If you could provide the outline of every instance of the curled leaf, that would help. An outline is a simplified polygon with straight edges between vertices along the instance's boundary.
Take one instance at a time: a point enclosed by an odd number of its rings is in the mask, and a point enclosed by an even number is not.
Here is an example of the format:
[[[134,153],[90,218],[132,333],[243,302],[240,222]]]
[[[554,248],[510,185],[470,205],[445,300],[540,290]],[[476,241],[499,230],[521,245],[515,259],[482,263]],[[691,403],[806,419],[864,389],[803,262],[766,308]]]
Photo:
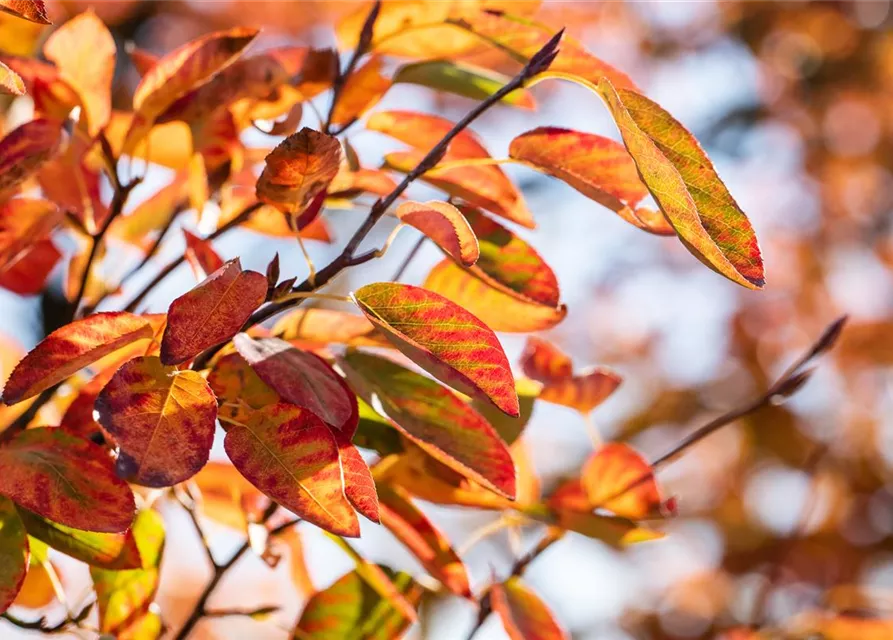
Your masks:
[[[465,266],[471,266],[476,262],[479,256],[478,242],[473,230],[466,219],[458,209],[447,202],[433,201],[422,203],[412,201],[401,204],[396,211],[396,215],[400,221],[414,227],[430,238],[449,255]]]

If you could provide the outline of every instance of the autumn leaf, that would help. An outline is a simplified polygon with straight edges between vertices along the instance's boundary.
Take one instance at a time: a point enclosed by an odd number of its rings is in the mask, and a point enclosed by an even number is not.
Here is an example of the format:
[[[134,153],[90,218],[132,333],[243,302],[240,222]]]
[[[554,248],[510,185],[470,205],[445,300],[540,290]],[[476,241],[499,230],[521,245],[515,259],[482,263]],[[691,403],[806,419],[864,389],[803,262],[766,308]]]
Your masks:
[[[55,522],[74,528],[97,532],[114,533],[123,531],[131,525],[134,509],[134,497],[127,484],[115,476],[112,462],[106,450],[86,440],[72,436],[57,428],[44,427],[24,431],[17,434],[0,449],[0,494],[12,499],[17,504]]]
[[[497,331],[526,332],[550,328],[563,320],[566,314],[566,307],[560,303],[560,290],[554,272],[530,245],[512,232],[473,209],[462,208],[462,212],[468,221],[478,240],[480,257],[474,266],[463,268],[448,259],[435,266],[424,283],[425,288],[437,292],[470,311],[490,327]]]
[[[654,477],[654,471],[644,458],[630,446],[623,443],[607,443],[588,458],[581,472],[581,483],[591,505],[595,508],[602,508],[612,512],[619,516],[636,520],[659,515],[662,502],[660,492]]]
[[[615,87],[604,78],[598,83],[597,90],[608,106],[644,182],[687,249],[705,264],[727,278],[747,288],[758,289],[764,285],[764,270],[759,246],[751,224],[716,173],[711,162],[695,138],[676,120],[658,105],[635,91]]]
[[[302,534],[296,525],[287,529],[278,536],[278,540],[288,548],[290,574],[292,583],[296,588],[300,596],[305,599],[314,594],[315,590],[306,561],[305,551]]]
[[[598,135],[554,127],[541,127],[515,137],[510,144],[509,155],[565,182],[584,195],[610,209],[635,226],[658,235],[675,235],[675,231],[661,213],[635,206],[649,193],[639,177],[635,162],[620,143]]]
[[[439,59],[408,64],[399,68],[392,79],[394,84],[403,83],[415,84],[436,90],[448,92],[478,101],[486,99],[498,92],[511,78],[495,71],[462,62]],[[516,89],[501,99],[501,103],[527,110],[535,110],[536,104],[532,94],[524,89]]]
[[[26,20],[44,25],[53,24],[49,21],[44,0],[0,0],[0,10],[12,15]]]
[[[159,636],[135,634],[134,630],[146,624],[144,617],[153,601],[158,588],[160,568],[165,542],[164,522],[159,513],[151,509],[144,509],[138,513],[133,526],[132,533],[142,561],[140,568],[123,571],[113,571],[93,567],[90,571],[96,593],[101,632],[124,638],[154,638]]]
[[[235,467],[228,462],[220,462],[211,460],[191,480],[200,491],[201,497],[202,514],[216,522],[244,533],[248,523],[248,512],[253,505],[267,501],[266,497],[241,475]]]
[[[491,607],[500,617],[510,640],[559,640],[569,638],[568,634],[561,628],[545,603],[530,589],[523,584],[520,578],[513,576],[503,583],[494,585],[490,592]]]
[[[52,202],[45,200],[25,198],[14,198],[0,204],[0,269],[12,263],[37,242],[45,239],[63,219],[63,212]]]
[[[141,567],[141,560],[134,536],[132,528],[123,533],[101,533],[86,531],[64,526],[41,517],[19,506],[18,511],[29,536],[36,538],[54,549],[75,559],[97,567],[113,570],[135,569]]]
[[[305,127],[301,131],[286,138],[266,157],[264,170],[257,182],[257,197],[261,201],[274,206],[284,213],[295,215],[301,213],[320,192],[325,190],[337,173],[340,161],[341,147],[336,138]]]
[[[253,411],[281,401],[279,394],[266,384],[239,353],[231,353],[223,356],[216,361],[208,377],[208,383],[220,402],[219,415],[237,423],[245,423]]]
[[[396,188],[397,184],[391,176],[385,170],[360,168],[352,171],[347,164],[342,164],[338,173],[329,186],[328,196],[332,198],[354,198],[363,194],[369,194],[384,197]]]
[[[378,56],[373,56],[347,77],[332,113],[331,124],[342,126],[354,121],[378,103],[391,86],[391,81],[382,75],[383,59]]]
[[[343,475],[345,495],[358,512],[371,521],[378,524],[381,520],[378,491],[370,470],[358,449],[352,443],[352,435],[342,431],[335,431],[333,435],[338,446]]]
[[[177,170],[185,169],[194,154],[194,140],[189,126],[185,122],[176,121],[149,126],[132,113],[113,111],[111,119],[104,132],[114,153],[119,156],[126,153],[130,156]],[[145,131],[138,130],[145,127]],[[130,133],[132,129],[137,133]]]
[[[0,287],[21,295],[36,295],[43,291],[48,277],[63,255],[59,252],[52,240],[45,239],[38,241],[0,269]]]
[[[335,343],[351,346],[389,346],[389,344],[365,316],[324,308],[300,308],[285,315],[274,324],[272,332],[285,340],[295,340],[323,345]]]
[[[532,335],[528,340],[527,345],[521,359],[523,370],[527,376],[544,383],[538,396],[541,400],[573,408],[584,414],[588,414],[612,394],[623,380],[620,376],[607,368],[597,367],[575,375],[570,359],[553,345]]]
[[[29,564],[29,546],[27,534],[13,502],[6,498],[0,496],[0,613],[5,612],[14,601],[25,580]]]
[[[495,334],[473,315],[440,295],[418,287],[396,283],[374,283],[358,289],[354,294],[354,299],[361,310],[385,335],[396,347],[414,362],[443,382],[471,396],[487,398],[507,415],[519,416],[518,401],[510,366]]]
[[[26,88],[23,79],[14,71],[1,61],[0,63],[0,93],[4,93],[9,95],[20,96],[26,94]]]
[[[0,141],[0,201],[8,198],[19,184],[35,173],[41,165],[53,156],[58,150],[61,134],[60,124],[47,119],[35,119],[22,124],[8,133]]]
[[[255,486],[283,506],[311,523],[340,535],[356,538],[359,534],[359,523],[351,506],[344,494],[341,469],[337,444],[325,423],[308,411],[284,402],[265,407],[252,414],[245,426],[230,425],[224,444],[228,456],[239,471]]]
[[[224,262],[211,245],[209,241],[200,238],[184,228],[183,232],[186,243],[186,258],[192,268],[197,279],[203,280],[210,274],[215,272],[223,266]]]
[[[408,438],[417,444],[427,453],[463,475],[473,479],[504,496],[513,499],[515,492],[515,472],[509,451],[489,424],[467,404],[433,380],[404,368],[389,360],[371,355],[353,352],[346,355],[340,360],[349,382],[363,399],[391,421]]]
[[[33,609],[39,609],[49,606],[57,600],[52,578],[49,573],[58,571],[48,558],[38,559],[32,548],[32,552],[26,577],[14,601],[12,606]]]
[[[519,417],[511,417],[498,410],[490,403],[476,398],[471,400],[471,406],[492,426],[507,445],[511,445],[520,437],[532,416],[535,402],[542,386],[526,378],[517,378],[516,383],[516,391],[519,399],[520,413]]]
[[[265,300],[267,291],[266,277],[260,273],[242,270],[240,260],[237,258],[228,262],[193,289],[173,301],[168,311],[168,321],[161,344],[161,361],[168,365],[181,363],[195,356],[205,349],[230,339],[239,331],[250,316]]]
[[[465,266],[472,266],[480,256],[477,238],[467,220],[457,208],[447,202],[431,201],[424,203],[411,201],[400,204],[396,211],[397,218],[402,222],[416,228],[432,240],[446,253]]]
[[[69,20],[51,34],[44,45],[43,50],[47,59],[55,63],[63,80],[74,89],[80,99],[88,134],[93,138],[108,122],[111,115],[111,91],[115,65],[116,47],[114,39],[100,18],[90,9]]]
[[[412,502],[408,495],[400,487],[383,487],[379,493],[383,525],[388,528],[395,537],[409,549],[429,573],[444,584],[452,593],[467,598],[471,596],[467,573],[464,565],[446,538]]]
[[[167,487],[184,481],[196,474],[208,460],[213,441],[217,411],[217,402],[204,378],[195,371],[181,371],[163,365],[158,357],[151,356],[132,359],[118,370],[96,399],[97,420],[119,445],[117,468],[119,476],[141,485],[153,487]]]
[[[307,602],[292,635],[297,638],[309,637],[316,638],[363,638],[367,640],[389,640],[400,637],[413,621],[407,617],[391,602],[385,599],[368,584],[358,571],[352,571],[336,581],[326,589],[316,593]],[[395,573],[387,569],[389,578],[406,601],[416,605],[422,594],[422,588],[406,573]]]
[[[243,333],[235,337],[234,344],[238,352],[251,366],[260,378],[280,395],[284,401],[308,410],[334,429],[345,429],[352,434],[357,421],[357,406],[355,397],[341,377],[321,358],[312,353],[301,350],[278,338],[265,338],[255,339]]]
[[[13,371],[3,390],[3,401],[7,404],[13,404],[33,396],[65,379],[82,368],[119,349],[137,340],[152,338],[153,332],[150,322],[145,318],[124,312],[107,312],[92,315],[64,326],[50,334],[22,359]]]
[[[185,172],[176,173],[171,182],[160,188],[130,211],[114,220],[108,230],[107,236],[129,244],[148,248],[151,244],[151,239],[162,229],[167,225],[171,218],[177,213],[187,197],[187,191],[188,187]]]

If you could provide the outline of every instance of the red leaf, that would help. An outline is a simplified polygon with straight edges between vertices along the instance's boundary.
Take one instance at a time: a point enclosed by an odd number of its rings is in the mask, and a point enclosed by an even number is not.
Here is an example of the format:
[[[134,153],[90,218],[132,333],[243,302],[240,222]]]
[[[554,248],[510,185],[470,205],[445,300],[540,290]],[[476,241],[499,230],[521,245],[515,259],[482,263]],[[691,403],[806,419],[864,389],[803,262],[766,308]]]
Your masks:
[[[382,522],[413,554],[429,573],[444,584],[452,593],[467,598],[471,596],[467,573],[464,565],[445,537],[413,503],[400,487],[386,487],[380,491]]]
[[[167,487],[187,480],[199,471],[208,460],[216,426],[217,402],[206,381],[195,371],[178,371],[173,367],[165,367],[156,356],[134,358],[120,368],[98,396],[96,402],[98,421],[120,446],[117,465],[119,475],[138,484],[153,487]]]
[[[61,134],[60,123],[45,119],[36,119],[25,123],[9,132],[0,142],[0,200],[8,197],[18,185],[37,171],[41,165],[53,156],[58,150]]]
[[[540,382],[546,382],[573,377],[573,363],[569,357],[552,344],[534,336],[530,336],[521,359],[522,368],[526,376]]]
[[[621,443],[608,443],[602,447],[587,460],[581,472],[581,482],[592,508],[604,508],[619,516],[634,519],[642,519],[659,514],[662,501],[652,468],[642,456],[628,445]]]
[[[186,242],[186,251],[185,255],[187,260],[190,264],[197,279],[203,280],[210,274],[215,272],[223,266],[224,262],[216,252],[208,241],[202,239],[183,228],[184,235]]]
[[[73,435],[89,439],[96,433],[102,433],[102,427],[94,418],[94,406],[97,397],[122,365],[133,357],[133,353],[127,353],[125,349],[125,356],[117,360],[110,365],[102,369],[88,382],[80,390],[63,415],[60,425],[63,430]]]
[[[226,452],[237,469],[254,485],[277,502],[306,520],[324,529],[343,536],[354,537],[359,536],[359,523],[351,506],[344,494],[338,448],[330,431],[321,420],[308,411],[289,404],[281,403],[268,406],[254,413],[245,426],[231,426],[226,436],[224,444]]]
[[[335,429],[344,430],[351,436],[356,426],[358,409],[356,398],[344,381],[324,360],[314,354],[301,350],[278,338],[255,339],[243,333],[235,337],[234,344],[238,352],[251,366],[260,378],[279,394],[284,400],[309,411]]]
[[[401,222],[413,226],[427,236],[449,255],[465,266],[471,266],[478,260],[479,254],[478,241],[467,220],[457,208],[446,202],[430,201],[425,203],[407,202],[400,205],[396,211],[396,215]]]
[[[511,369],[500,344],[493,331],[472,314],[439,295],[421,288],[397,283],[377,283],[363,286],[353,295],[359,307],[393,344],[418,365],[442,381],[470,395],[489,399],[497,407],[510,416],[518,416],[520,411]]]
[[[16,435],[0,449],[0,492],[18,504],[57,523],[82,530],[112,533],[124,531],[130,526],[134,511],[134,496],[125,482],[115,476],[111,460],[106,450],[88,441],[67,434],[60,429],[43,427],[24,431]]]
[[[0,613],[5,612],[14,601],[25,580],[29,564],[29,541],[23,524],[12,501],[6,498],[0,497]]]
[[[145,318],[124,312],[108,312],[95,314],[73,322],[53,332],[37,345],[14,369],[3,391],[3,401],[7,404],[12,404],[33,396],[65,379],[82,368],[122,347],[140,339],[151,339],[154,332],[149,321]]]
[[[509,498],[515,496],[515,471],[510,452],[494,430],[478,413],[448,390],[426,377],[403,368],[389,360],[371,355],[353,352],[346,355],[341,362],[351,384],[364,400],[392,421],[398,430],[432,456],[458,472]]]
[[[61,257],[61,254],[51,240],[45,239],[39,241],[24,252],[20,254],[9,263],[0,269],[0,287],[21,295],[35,295],[43,291],[48,277]]]
[[[518,577],[513,576],[503,583],[494,585],[490,593],[492,609],[500,616],[510,640],[562,640],[569,637],[555,620],[550,610],[535,593],[524,585]]]
[[[261,379],[239,353],[229,353],[217,359],[208,377],[209,385],[221,403],[217,413],[222,421],[226,417],[238,423],[245,423],[253,411],[281,401],[280,396]]]
[[[344,432],[334,432],[333,434],[338,445],[344,480],[345,495],[358,512],[373,522],[380,523],[381,519],[378,494],[374,480],[368,466],[359,451]]]
[[[0,0],[0,10],[23,19],[40,24],[47,25],[52,24],[48,18],[44,0]]]
[[[237,257],[227,263],[190,291],[173,301],[168,311],[168,322],[163,336],[161,348],[161,361],[168,365],[181,363],[193,357],[205,349],[228,340],[238,332],[251,315],[265,300],[267,291],[266,276],[253,271],[243,271]]]

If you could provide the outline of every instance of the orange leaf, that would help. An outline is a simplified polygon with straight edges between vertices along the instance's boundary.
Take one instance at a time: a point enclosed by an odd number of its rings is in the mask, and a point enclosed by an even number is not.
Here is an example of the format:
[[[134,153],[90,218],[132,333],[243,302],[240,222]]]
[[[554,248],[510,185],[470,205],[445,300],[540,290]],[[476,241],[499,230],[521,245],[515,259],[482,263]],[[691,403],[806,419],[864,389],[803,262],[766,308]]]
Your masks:
[[[346,164],[341,166],[338,173],[330,185],[328,196],[342,198],[351,198],[364,193],[381,196],[386,196],[397,187],[397,184],[389,174],[382,170],[360,168],[354,171],[350,170]]]
[[[45,197],[55,203],[61,209],[67,209],[76,213],[78,219],[89,233],[95,233],[105,222],[109,213],[108,206],[103,202],[102,177],[97,154],[98,146],[93,146],[92,141],[84,141],[82,135],[78,135],[69,144],[65,152],[57,155],[42,165],[37,175],[37,180]]]
[[[518,577],[514,576],[503,583],[494,585],[490,593],[492,609],[500,616],[510,640],[561,640],[569,637],[556,621],[548,607],[534,592],[524,585]]]
[[[113,111],[111,119],[105,133],[114,153],[118,155],[126,153],[133,157],[174,169],[183,169],[187,167],[193,155],[193,138],[189,127],[185,122],[175,121],[153,126],[147,130],[145,137],[136,142],[126,139],[131,128],[144,126],[134,114]],[[131,147],[124,147],[129,143]]]
[[[208,460],[216,426],[217,402],[205,379],[195,371],[178,371],[173,367],[165,367],[156,356],[135,358],[120,368],[98,396],[96,402],[99,422],[119,445],[117,469],[119,475],[143,486],[166,487],[182,482],[196,474]]]
[[[396,428],[430,455],[456,471],[509,498],[515,498],[515,469],[508,449],[490,425],[467,404],[433,380],[404,368],[389,360],[368,354],[348,353],[340,361],[350,383],[363,399],[392,421]]]
[[[381,519],[378,492],[370,470],[358,449],[351,442],[352,435],[342,432],[332,432],[339,447],[339,455],[341,462],[346,496],[357,511],[372,522],[380,523]]]
[[[48,18],[44,0],[0,0],[0,10],[7,13],[29,21],[45,25],[52,24]]]
[[[0,613],[5,612],[14,601],[26,578],[30,557],[28,537],[23,524],[12,501],[0,496]]]
[[[727,278],[747,288],[758,289],[764,285],[764,270],[759,246],[751,224],[718,176],[709,159],[695,138],[677,121],[657,104],[635,91],[616,88],[603,78],[596,89],[608,106],[642,178],[663,212],[688,250],[705,264]]]
[[[509,416],[519,416],[519,405],[511,369],[500,344],[493,331],[472,314],[439,295],[421,288],[397,283],[374,283],[358,289],[354,294],[355,302],[372,323],[377,326],[396,347],[414,362],[443,382],[469,395],[488,399]]]
[[[382,522],[400,542],[406,546],[428,571],[454,594],[467,598],[471,596],[467,573],[463,563],[444,536],[412,502],[407,494],[398,487],[384,487],[380,492]]]
[[[636,209],[636,205],[649,193],[639,177],[635,163],[622,145],[602,136],[554,127],[541,127],[520,135],[511,142],[509,153],[510,157],[523,161],[546,173],[559,178],[587,197],[618,213],[624,220],[647,231],[662,235],[674,235],[675,231],[662,214],[646,209]]]
[[[604,508],[619,516],[634,519],[641,519],[658,514],[662,501],[652,468],[640,454],[624,443],[608,443],[602,447],[587,460],[581,472],[581,482],[592,508]]]
[[[479,257],[478,241],[467,220],[457,208],[447,202],[431,201],[424,203],[410,201],[402,204],[396,209],[396,215],[403,223],[413,226],[431,239],[449,255],[465,266],[472,266]]]
[[[45,239],[39,241],[24,252],[19,254],[13,261],[0,268],[0,287],[21,295],[35,295],[41,293],[44,289],[47,278],[61,257],[61,254],[52,241]]]
[[[243,271],[237,257],[227,263],[190,291],[173,301],[168,312],[168,321],[161,344],[161,359],[164,364],[179,364],[193,357],[205,349],[228,340],[238,332],[250,316],[265,300],[267,291],[266,276],[253,271]]]
[[[321,420],[308,411],[289,404],[281,403],[264,407],[253,414],[245,426],[231,426],[226,436],[224,444],[226,451],[236,468],[255,486],[283,506],[308,521],[324,529],[343,536],[354,537],[359,536],[359,525],[356,515],[344,494],[337,445],[328,428]]]
[[[276,322],[272,329],[273,333],[286,340],[296,340],[324,345],[338,343],[350,346],[389,346],[389,344],[366,317],[336,310],[317,308],[300,308],[286,315]]]
[[[175,215],[187,196],[187,181],[185,173],[181,172],[175,175],[172,181],[159,189],[152,195],[138,205],[130,212],[115,219],[109,228],[108,236],[133,245],[149,247],[150,243],[149,236],[165,227],[172,216]]]
[[[197,279],[204,280],[208,275],[217,271],[224,265],[224,262],[211,245],[210,242],[202,239],[185,229],[182,230],[186,241],[186,250],[185,255]]]
[[[284,213],[295,215],[301,213],[320,192],[324,191],[337,173],[340,161],[341,147],[336,138],[305,127],[299,132],[288,137],[281,143],[266,157],[264,170],[257,182],[257,195],[258,199],[277,208]]]
[[[18,96],[24,95],[26,91],[25,85],[23,79],[14,71],[5,64],[0,61],[0,93]]]
[[[302,536],[298,527],[294,526],[287,529],[277,538],[288,547],[289,553],[289,560],[291,580],[301,596],[306,598],[312,595],[315,591],[312,580],[307,566]]]
[[[72,436],[57,428],[44,428],[28,429],[17,434],[0,449],[0,492],[18,504],[57,523],[82,530],[112,533],[125,531],[131,524],[135,508],[133,494],[125,482],[115,476],[111,461],[106,450],[86,440]]]
[[[377,112],[366,121],[366,128],[387,135],[426,153],[439,143],[442,138],[455,126],[453,122],[440,116],[410,111],[393,110]],[[472,130],[465,128],[450,142],[445,159],[489,158],[490,154]]]
[[[116,48],[114,39],[101,19],[91,9],[68,21],[50,35],[43,48],[46,58],[55,63],[63,80],[71,86],[80,98],[89,136],[94,137],[107,124],[111,115],[111,91],[115,65]]]
[[[358,408],[356,398],[344,381],[323,359],[310,352],[303,351],[278,338],[252,338],[243,332],[234,337],[234,345],[239,353],[249,364],[258,376],[286,401],[309,411],[335,429],[348,431],[351,435],[356,426]]]
[[[152,338],[153,332],[150,322],[146,319],[126,312],[108,312],[95,314],[73,322],[53,332],[37,345],[14,369],[3,391],[3,401],[7,404],[12,404],[33,396],[65,379],[82,368],[122,347],[140,339]]]
[[[141,77],[148,73],[157,63],[160,57],[142,48],[135,46],[130,41],[126,49],[128,56]]]
[[[220,415],[241,424],[247,421],[253,411],[281,401],[280,396],[261,379],[239,353],[230,353],[218,359],[208,377],[209,385],[221,403],[219,410]]]
[[[36,119],[25,123],[8,133],[0,142],[0,200],[6,199],[18,185],[37,171],[41,165],[54,155],[58,150],[61,134],[60,124],[46,119]]]
[[[218,523],[245,533],[247,524],[246,509],[262,500],[267,501],[262,493],[243,477],[233,465],[227,462],[210,461],[191,480],[199,489],[201,496],[202,514]]]
[[[46,200],[16,198],[0,204],[0,268],[12,262],[36,242],[47,237],[50,233],[63,219],[63,212],[53,203]]]
[[[378,56],[372,56],[366,63],[357,69],[347,78],[334,109],[331,122],[335,125],[342,126],[354,121],[378,103],[391,86],[391,81],[380,73],[383,65],[382,58]]]
[[[522,367],[526,375],[543,383],[538,399],[573,408],[584,414],[589,413],[611,395],[622,382],[622,378],[611,370],[604,368],[596,368],[577,375],[573,374],[571,361],[567,356],[553,345],[541,339],[531,336],[522,355]]]

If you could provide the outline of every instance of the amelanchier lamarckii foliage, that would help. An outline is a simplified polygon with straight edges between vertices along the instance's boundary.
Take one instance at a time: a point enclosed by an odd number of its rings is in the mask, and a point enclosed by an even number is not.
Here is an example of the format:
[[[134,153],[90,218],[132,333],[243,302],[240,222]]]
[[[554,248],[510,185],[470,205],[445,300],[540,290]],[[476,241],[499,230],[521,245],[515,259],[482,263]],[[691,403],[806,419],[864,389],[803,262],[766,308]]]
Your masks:
[[[809,375],[805,365],[832,345],[843,323],[837,323],[764,396],[711,422],[652,464],[625,443],[598,446],[578,475],[542,496],[524,448],[523,429],[536,402],[559,403],[588,415],[620,385],[620,376],[604,368],[577,372],[569,357],[532,335],[516,376],[495,332],[529,333],[552,328],[567,315],[553,270],[514,228],[536,228],[536,214],[499,164],[511,161],[555,177],[645,232],[678,239],[693,256],[737,286],[763,288],[763,264],[754,230],[693,136],[622,73],[592,55],[559,28],[536,23],[534,3],[520,3],[517,16],[483,2],[374,3],[337,28],[343,51],[295,46],[265,48],[258,31],[245,27],[209,33],[161,57],[134,48],[123,62],[106,25],[90,10],[48,30],[42,57],[0,57],[0,91],[32,100],[34,114],[0,139],[0,285],[21,295],[40,293],[62,254],[63,239],[79,248],[66,263],[67,320],[21,360],[5,383],[0,441],[0,610],[29,600],[26,576],[51,571],[46,546],[90,565],[95,592],[59,623],[6,620],[48,633],[78,627],[96,611],[100,631],[122,638],[187,637],[207,612],[207,599],[240,556],[258,549],[247,541],[228,562],[213,562],[214,575],[184,626],[164,632],[164,612],[153,606],[165,540],[158,504],[178,500],[197,526],[206,515],[244,532],[248,522],[292,543],[294,566],[301,566],[297,521],[328,531],[357,566],[326,589],[312,591],[293,632],[295,638],[393,638],[415,621],[420,600],[433,585],[478,603],[480,624],[495,611],[512,638],[566,638],[561,623],[522,579],[526,566],[569,530],[619,546],[662,538],[661,520],[674,515],[676,499],[663,496],[654,469],[721,426],[796,391]],[[542,541],[482,591],[473,594],[464,564],[450,542],[417,507],[416,499],[513,513],[515,518],[545,525]],[[592,90],[591,109],[608,108],[623,143],[593,132],[544,127],[517,133],[505,158],[493,157],[470,126],[486,109],[535,109],[534,84],[556,80],[576,82]],[[309,241],[331,242],[325,213],[346,203],[367,213],[336,258],[306,275],[281,273],[276,255],[263,275],[218,257],[212,242],[237,227],[295,240],[296,253]],[[379,257],[390,247],[362,248],[372,228],[389,223],[432,242],[445,253],[420,288],[396,281],[368,283],[344,298],[325,293],[333,278]],[[148,266],[178,213],[211,201],[221,208],[219,228],[206,237],[186,230],[186,252],[136,292],[128,281]],[[477,104],[458,122],[410,110],[374,111],[381,97],[398,81],[473,98]],[[387,528],[420,562],[433,581],[367,562],[343,539],[359,536],[362,518]],[[185,260],[201,281],[160,314],[139,313],[144,296]],[[345,133],[364,128],[403,142],[407,148],[385,155],[378,170],[361,164]],[[477,49],[498,49],[519,63],[514,77],[448,59]],[[128,112],[112,109],[111,88],[116,64],[132,64],[141,77]],[[137,207],[127,206],[149,163],[177,168],[174,178]],[[42,0],[1,0],[0,7],[20,20],[49,25]],[[45,425],[38,415],[63,385],[74,394],[57,425]],[[100,267],[121,247],[143,255],[128,272]],[[255,127],[284,139],[271,150],[248,145],[243,131]],[[419,180],[443,192],[443,200],[410,201],[406,189]],[[339,297],[343,310],[297,308],[310,298]],[[316,97],[326,105],[314,127],[297,128]],[[230,463],[208,462],[215,438],[221,438]]]

